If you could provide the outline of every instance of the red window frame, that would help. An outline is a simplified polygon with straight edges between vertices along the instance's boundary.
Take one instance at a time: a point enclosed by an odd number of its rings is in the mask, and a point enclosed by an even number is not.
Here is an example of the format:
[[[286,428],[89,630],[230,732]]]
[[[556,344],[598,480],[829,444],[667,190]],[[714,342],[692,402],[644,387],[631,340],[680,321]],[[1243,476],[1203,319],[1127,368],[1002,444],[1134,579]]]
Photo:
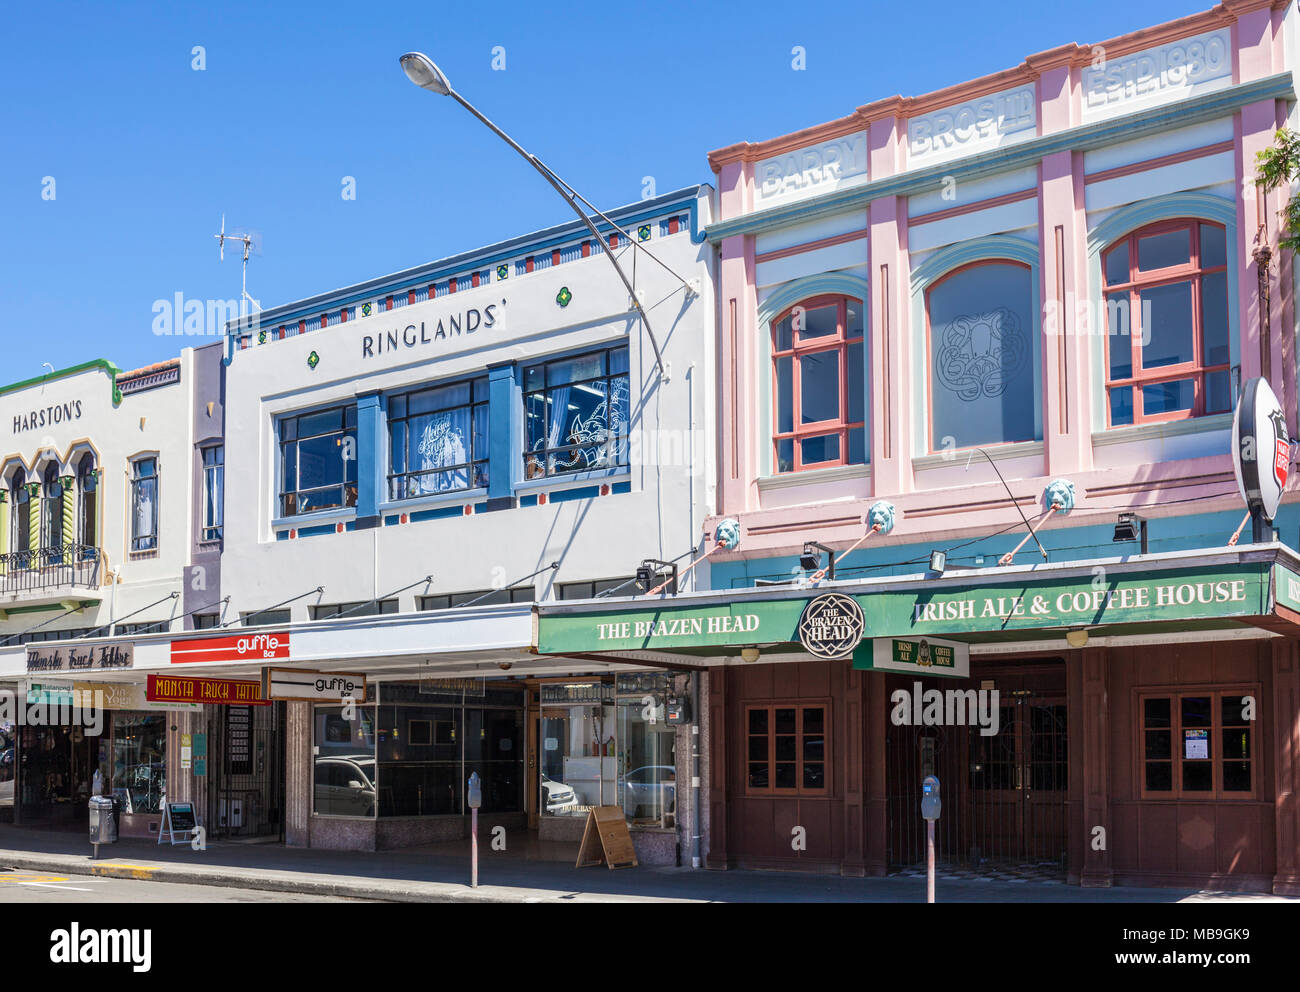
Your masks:
[[[1227,272],[1228,245],[1225,226],[1196,218],[1187,218],[1151,224],[1134,231],[1110,245],[1101,256],[1102,300],[1107,326],[1105,352],[1106,374],[1105,405],[1107,426],[1112,428],[1112,391],[1130,389],[1133,425],[1189,419],[1206,415],[1205,381],[1207,374],[1230,370],[1230,362],[1214,365],[1204,365],[1204,276]],[[1142,366],[1142,336],[1140,295],[1143,290],[1188,281],[1193,282],[1192,307],[1192,361],[1145,370]],[[1188,263],[1139,272],[1138,243],[1140,239],[1179,230],[1189,231],[1190,254]],[[1107,297],[1118,292],[1127,292],[1131,375],[1121,379],[1110,379],[1111,347],[1124,336],[1112,332]],[[1147,415],[1143,410],[1143,386],[1192,379],[1194,393],[1191,409]],[[1225,265],[1202,268],[1200,262],[1202,225],[1225,232]],[[1107,276],[1107,260],[1111,253],[1126,245],[1129,253],[1127,282],[1111,284]],[[1230,336],[1232,323],[1229,310],[1228,323]]]
[[[787,309],[771,322],[772,444],[774,474],[779,474],[865,463],[869,440],[864,436],[864,460],[860,463],[849,461],[849,431],[856,429],[865,429],[866,383],[863,383],[863,420],[849,421],[849,370],[848,353],[850,345],[861,342],[865,349],[865,310],[863,314],[863,333],[848,337],[847,312],[849,302],[865,307],[863,300],[843,295],[827,294],[802,300]],[[801,358],[824,353],[838,351],[839,377],[839,417],[807,424],[801,423]],[[810,311],[833,305],[837,307],[835,334],[801,340],[800,332],[792,327],[790,349],[779,349],[778,327],[798,310]],[[803,464],[801,441],[838,433],[840,454],[838,459]],[[779,389],[778,362],[788,357],[791,361],[792,430],[783,432],[779,428]],[[793,449],[792,468],[783,471],[780,467],[780,444],[790,440]]]
[[[742,754],[744,795],[753,796],[831,796],[832,768],[832,710],[830,699],[813,699],[784,701],[745,706],[743,727],[744,741]],[[793,709],[795,713],[795,788],[778,788],[774,785],[776,764],[776,739],[779,735],[775,731],[775,712],[784,709]],[[804,713],[808,709],[822,710],[822,756],[820,761],[806,759],[805,744]],[[765,762],[751,762],[749,747],[751,739],[767,738],[767,757]],[[767,765],[769,786],[756,788],[750,784],[751,764]],[[804,786],[805,765],[822,765],[822,786],[818,788]],[[753,735],[750,730],[750,713],[764,710],[767,714],[767,733]]]

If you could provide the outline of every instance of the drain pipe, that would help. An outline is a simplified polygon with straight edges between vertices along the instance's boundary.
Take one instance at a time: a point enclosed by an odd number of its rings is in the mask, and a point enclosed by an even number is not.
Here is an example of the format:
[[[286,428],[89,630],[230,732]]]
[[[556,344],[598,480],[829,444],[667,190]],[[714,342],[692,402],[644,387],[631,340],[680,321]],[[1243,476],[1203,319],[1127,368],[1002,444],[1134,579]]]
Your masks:
[[[693,672],[689,676],[691,687],[692,719],[691,724],[691,780],[693,821],[692,856],[692,869],[702,868],[701,853],[702,827],[700,749],[700,672]]]

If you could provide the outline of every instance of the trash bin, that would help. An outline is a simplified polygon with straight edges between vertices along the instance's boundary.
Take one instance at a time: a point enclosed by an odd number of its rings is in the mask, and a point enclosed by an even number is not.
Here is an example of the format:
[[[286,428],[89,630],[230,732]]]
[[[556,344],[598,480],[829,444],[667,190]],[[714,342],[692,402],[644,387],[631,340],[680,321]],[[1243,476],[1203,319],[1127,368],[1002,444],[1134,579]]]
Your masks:
[[[89,838],[98,856],[98,844],[115,843],[119,839],[113,798],[101,796],[92,796],[89,801]]]

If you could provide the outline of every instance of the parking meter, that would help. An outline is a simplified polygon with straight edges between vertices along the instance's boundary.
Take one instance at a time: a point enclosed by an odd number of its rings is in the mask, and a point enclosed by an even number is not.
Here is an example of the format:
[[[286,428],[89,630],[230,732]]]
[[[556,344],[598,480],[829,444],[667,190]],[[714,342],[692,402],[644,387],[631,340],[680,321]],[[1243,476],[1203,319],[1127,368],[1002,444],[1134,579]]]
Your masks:
[[[478,848],[477,833],[478,811],[482,803],[481,780],[477,772],[473,772],[468,780],[467,799],[467,804],[471,812],[471,887],[477,887],[478,871]]]
[[[468,791],[467,804],[472,809],[477,809],[481,807],[482,800],[481,787],[481,780],[477,772],[473,772],[468,781]]]
[[[933,821],[939,819],[941,810],[940,789],[940,782],[936,776],[931,775],[924,778],[922,786],[923,791],[921,803],[921,815],[927,821]]]

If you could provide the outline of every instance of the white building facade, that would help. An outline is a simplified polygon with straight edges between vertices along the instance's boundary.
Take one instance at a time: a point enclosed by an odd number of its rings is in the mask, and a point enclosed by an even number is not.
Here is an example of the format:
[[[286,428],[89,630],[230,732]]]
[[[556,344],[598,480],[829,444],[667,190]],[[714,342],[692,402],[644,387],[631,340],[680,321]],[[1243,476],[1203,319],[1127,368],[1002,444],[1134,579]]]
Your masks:
[[[636,827],[643,856],[673,862],[686,827],[676,808],[677,731],[662,724],[665,697],[685,689],[686,676],[636,674],[637,665],[537,657],[532,651],[533,602],[638,593],[634,575],[642,561],[689,561],[713,506],[714,354],[711,252],[701,239],[713,189],[701,185],[612,211],[599,243],[579,221],[262,312],[256,325],[231,326],[227,372],[225,469],[228,481],[221,587],[232,596],[221,622],[257,626],[276,636],[285,666],[366,675],[368,696],[354,719],[337,706],[290,702],[286,713],[288,843],[366,849],[462,836],[466,777],[477,771],[484,783],[484,815],[576,840],[589,806],[622,804]],[[612,252],[633,278],[643,320],[602,251]],[[264,658],[230,665],[197,665],[226,675],[261,671]]]
[[[104,359],[92,361],[0,389],[0,660],[0,685],[20,703],[64,703],[75,689],[105,689],[103,722],[92,728],[56,721],[44,726],[28,725],[10,709],[0,719],[4,758],[0,763],[0,812],[29,825],[74,823],[82,827],[95,770],[121,802],[122,832],[146,835],[157,828],[166,791],[166,753],[173,742],[166,713],[146,702],[137,641],[165,641],[168,633],[191,629],[221,610],[219,568],[202,566],[205,554],[218,566],[221,534],[222,476],[203,467],[221,463],[220,344],[186,349],[175,359],[126,373]]]

